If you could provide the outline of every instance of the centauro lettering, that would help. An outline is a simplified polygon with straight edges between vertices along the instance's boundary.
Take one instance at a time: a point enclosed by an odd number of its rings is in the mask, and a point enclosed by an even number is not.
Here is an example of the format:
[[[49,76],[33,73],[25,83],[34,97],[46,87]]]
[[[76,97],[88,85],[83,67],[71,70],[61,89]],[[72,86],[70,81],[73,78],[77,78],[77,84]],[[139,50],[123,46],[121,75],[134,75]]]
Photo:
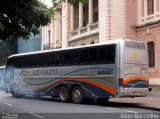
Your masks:
[[[58,70],[59,69],[42,69],[38,70],[33,70],[33,75],[39,76],[37,75],[52,75],[57,74]]]
[[[99,73],[97,74],[102,74],[111,75],[113,71],[114,70],[101,70],[97,72]]]

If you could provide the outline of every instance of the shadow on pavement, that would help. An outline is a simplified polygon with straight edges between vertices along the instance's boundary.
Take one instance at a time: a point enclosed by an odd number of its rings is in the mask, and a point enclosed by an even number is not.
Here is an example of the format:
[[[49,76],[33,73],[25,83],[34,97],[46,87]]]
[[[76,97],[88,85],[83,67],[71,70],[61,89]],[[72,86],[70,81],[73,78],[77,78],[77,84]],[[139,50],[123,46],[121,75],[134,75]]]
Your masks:
[[[109,107],[124,108],[128,107],[137,108],[149,110],[156,111],[160,111],[160,109],[155,107],[148,107],[143,105],[145,104],[141,103],[129,103],[115,102],[109,101],[108,103],[104,104],[98,104],[98,102],[89,100],[87,101],[86,101],[82,104],[89,105],[96,105],[106,107],[106,106]],[[44,98],[41,100],[49,101],[60,102],[59,99],[48,99]]]
[[[122,103],[122,102],[108,102],[108,104],[103,105],[103,106],[107,106],[107,107],[125,108],[126,107],[140,108],[140,109],[152,110],[152,111],[160,111],[160,109],[155,107],[148,107],[148,106],[144,106],[144,104],[141,103]],[[101,106],[102,106],[102,105]]]

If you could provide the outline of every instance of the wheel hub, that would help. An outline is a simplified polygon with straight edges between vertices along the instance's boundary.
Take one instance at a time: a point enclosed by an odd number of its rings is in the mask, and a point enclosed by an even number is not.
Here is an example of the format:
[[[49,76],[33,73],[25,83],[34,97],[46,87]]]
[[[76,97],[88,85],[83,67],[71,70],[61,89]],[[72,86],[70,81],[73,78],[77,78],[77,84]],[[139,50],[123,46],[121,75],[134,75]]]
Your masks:
[[[74,93],[74,97],[77,99],[79,99],[81,96],[81,92],[78,90],[77,89]]]

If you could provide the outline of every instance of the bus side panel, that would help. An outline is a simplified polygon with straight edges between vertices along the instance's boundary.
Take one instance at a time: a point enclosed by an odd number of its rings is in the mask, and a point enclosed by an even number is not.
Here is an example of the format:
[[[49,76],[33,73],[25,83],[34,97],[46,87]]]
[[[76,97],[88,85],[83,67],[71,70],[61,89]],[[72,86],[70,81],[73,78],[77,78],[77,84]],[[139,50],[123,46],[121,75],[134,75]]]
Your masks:
[[[49,93],[50,91],[53,93],[57,92],[56,86],[57,86],[66,82],[71,82],[79,80],[80,81],[84,79],[88,79],[85,77],[88,77],[88,64],[87,66],[83,65],[79,66],[62,66],[56,67],[32,68],[20,69],[16,69],[14,73],[14,79],[15,81],[18,85],[21,90],[24,94],[36,94],[45,95]],[[55,91],[53,90],[56,89]]]
[[[19,87],[24,94],[28,94],[49,95],[58,95],[57,90],[59,85],[61,84],[65,84],[69,87],[70,87],[74,84],[79,84],[84,89],[86,96],[93,96],[93,95],[97,97],[102,98],[114,97],[116,92],[115,68],[115,64],[110,64],[106,65],[102,64],[100,65],[93,65],[87,66],[89,65],[71,66],[52,67],[48,68],[38,68],[20,69],[16,69],[14,75],[15,83],[16,81],[19,86]]]
[[[89,77],[90,75],[89,80],[96,82],[99,86],[101,90],[101,93],[100,91],[96,93],[98,94],[100,98],[106,98],[115,97],[117,90],[116,83],[115,68],[115,64],[100,64],[98,65],[90,65],[89,75]],[[96,88],[95,91],[92,92],[96,92]]]

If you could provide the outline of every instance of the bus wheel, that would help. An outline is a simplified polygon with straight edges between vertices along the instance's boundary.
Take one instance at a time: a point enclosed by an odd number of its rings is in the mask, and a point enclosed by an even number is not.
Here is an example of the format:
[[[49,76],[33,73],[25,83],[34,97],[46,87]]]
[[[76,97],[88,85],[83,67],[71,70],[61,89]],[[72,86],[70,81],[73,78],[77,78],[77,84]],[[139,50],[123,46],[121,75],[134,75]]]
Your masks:
[[[19,98],[20,97],[20,93],[18,87],[14,86],[14,88],[13,86],[11,92],[13,97]]]
[[[72,95],[71,93],[72,99],[72,101],[77,104],[79,104],[83,102],[84,98],[84,96],[82,88],[78,86],[74,87],[72,90]]]
[[[67,87],[65,86],[61,86],[59,92],[59,97],[61,102],[69,102],[70,100],[70,93]]]

